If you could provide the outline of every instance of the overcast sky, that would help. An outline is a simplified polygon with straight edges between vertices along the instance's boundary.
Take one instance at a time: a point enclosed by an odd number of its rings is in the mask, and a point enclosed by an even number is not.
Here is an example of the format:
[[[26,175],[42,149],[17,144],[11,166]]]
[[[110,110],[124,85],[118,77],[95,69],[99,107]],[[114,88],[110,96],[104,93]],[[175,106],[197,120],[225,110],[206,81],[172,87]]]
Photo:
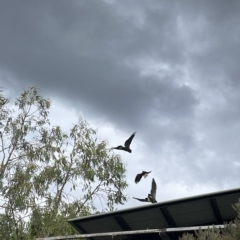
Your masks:
[[[36,1],[18,0],[4,1],[0,0],[0,84],[13,99],[27,87],[37,86],[43,95],[53,100],[51,115],[52,122],[67,129],[75,123],[80,115],[98,130],[99,138],[108,140],[111,146],[122,144],[134,131],[138,131],[132,143],[132,153],[120,152],[123,161],[127,166],[127,179],[130,187],[124,192],[131,198],[122,208],[144,205],[130,197],[145,198],[150,190],[152,177],[156,179],[157,187],[157,198],[159,202],[211,192],[240,187],[240,181],[240,60],[240,2],[236,0],[167,1],[153,0],[127,0],[123,1],[105,0],[52,1],[46,0]],[[148,177],[136,185],[134,181],[135,175],[143,170],[153,171]]]

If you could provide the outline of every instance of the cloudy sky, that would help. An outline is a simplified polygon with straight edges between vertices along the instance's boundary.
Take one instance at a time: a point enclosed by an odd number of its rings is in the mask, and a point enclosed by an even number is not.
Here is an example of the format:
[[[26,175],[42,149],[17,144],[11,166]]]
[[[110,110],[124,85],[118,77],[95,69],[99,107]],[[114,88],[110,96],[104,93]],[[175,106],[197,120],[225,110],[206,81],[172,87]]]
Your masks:
[[[43,95],[53,100],[51,115],[52,122],[67,129],[75,123],[80,115],[94,127],[98,129],[99,137],[107,140],[113,146],[123,143],[134,131],[138,131],[132,143],[132,154],[125,152],[118,152],[127,166],[127,176],[129,187],[125,192],[130,198],[123,208],[144,205],[130,197],[145,197],[150,190],[152,176],[157,181],[157,201],[163,201],[239,187],[240,183],[239,173],[240,169],[240,45],[240,2],[236,0],[228,1],[224,0],[200,1],[185,0],[181,1],[139,0],[106,0],[50,1],[12,0],[0,2],[0,84],[13,99],[28,86],[37,86]],[[134,181],[135,175],[143,170],[152,170],[151,175],[136,185]]]

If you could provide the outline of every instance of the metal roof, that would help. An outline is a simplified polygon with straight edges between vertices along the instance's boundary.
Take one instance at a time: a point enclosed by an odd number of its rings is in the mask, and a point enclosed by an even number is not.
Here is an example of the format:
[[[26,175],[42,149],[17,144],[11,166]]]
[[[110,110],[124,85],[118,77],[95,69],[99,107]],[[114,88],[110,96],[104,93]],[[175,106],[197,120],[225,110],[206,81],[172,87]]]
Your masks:
[[[240,188],[228,190],[184,198],[151,204],[147,204],[143,206],[119,210],[111,212],[72,219],[68,221],[77,231],[84,234],[97,233],[113,232],[137,230],[174,228],[209,225],[215,224],[216,225],[221,224],[234,219],[238,214],[233,210],[232,205],[236,203],[240,197]],[[133,236],[128,236],[120,239],[178,239],[179,234],[175,233],[168,233],[164,235],[154,234],[149,234]],[[113,239],[108,236],[106,237],[90,238],[93,239],[102,239],[106,240]]]

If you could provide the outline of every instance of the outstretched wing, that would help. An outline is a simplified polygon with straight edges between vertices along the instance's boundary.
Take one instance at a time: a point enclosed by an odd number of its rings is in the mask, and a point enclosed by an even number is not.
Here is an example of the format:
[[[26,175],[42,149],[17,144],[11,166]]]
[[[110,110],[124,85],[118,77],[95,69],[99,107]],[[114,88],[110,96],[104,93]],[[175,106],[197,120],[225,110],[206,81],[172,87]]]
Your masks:
[[[137,174],[135,178],[135,183],[137,184],[141,179],[142,178],[142,174]]]
[[[126,148],[129,148],[133,138],[134,138],[134,137],[136,133],[135,131],[130,137],[130,138],[125,141],[125,144],[124,144]]]
[[[141,199],[133,197],[133,199],[135,199],[142,202],[149,202],[148,199]]]
[[[156,183],[153,177],[152,181],[151,194],[152,198],[155,199],[156,199],[156,192],[157,188]]]

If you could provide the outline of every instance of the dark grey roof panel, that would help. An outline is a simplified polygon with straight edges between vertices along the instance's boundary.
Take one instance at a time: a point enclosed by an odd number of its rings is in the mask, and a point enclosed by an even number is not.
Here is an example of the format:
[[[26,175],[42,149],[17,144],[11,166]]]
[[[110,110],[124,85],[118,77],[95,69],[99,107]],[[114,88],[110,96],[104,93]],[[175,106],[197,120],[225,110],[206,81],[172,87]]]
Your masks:
[[[223,219],[230,219],[233,214],[237,214],[236,213],[233,208],[232,205],[238,202],[239,196],[240,195],[236,193],[234,194],[230,194],[226,196],[218,197],[216,200],[217,203],[221,214]]]
[[[209,222],[213,222],[215,221],[215,217],[208,199],[204,200],[199,200],[192,202],[187,202],[170,206],[168,208],[169,211],[176,223],[178,227],[182,227],[185,226],[191,222],[193,226],[194,225],[196,224],[200,225],[206,223],[207,220],[211,221]]]
[[[122,231],[121,227],[118,224],[114,218],[104,218],[100,220],[96,219],[96,220],[82,222],[80,225],[87,233],[95,233],[102,232],[106,231],[106,232],[110,229],[112,229],[112,231]]]
[[[140,230],[144,228],[149,228],[150,225],[152,229],[153,228],[159,228],[159,226],[164,226],[164,228],[167,227],[167,224],[165,220],[160,211],[158,208],[153,208],[155,209],[149,209],[133,213],[125,213],[121,215],[124,217],[124,218],[132,228],[132,229],[136,230]]]
[[[231,194],[223,196],[217,198],[217,202],[219,207],[228,206],[230,205],[228,204],[235,203],[238,201],[239,195],[238,193],[234,193],[236,194]]]

